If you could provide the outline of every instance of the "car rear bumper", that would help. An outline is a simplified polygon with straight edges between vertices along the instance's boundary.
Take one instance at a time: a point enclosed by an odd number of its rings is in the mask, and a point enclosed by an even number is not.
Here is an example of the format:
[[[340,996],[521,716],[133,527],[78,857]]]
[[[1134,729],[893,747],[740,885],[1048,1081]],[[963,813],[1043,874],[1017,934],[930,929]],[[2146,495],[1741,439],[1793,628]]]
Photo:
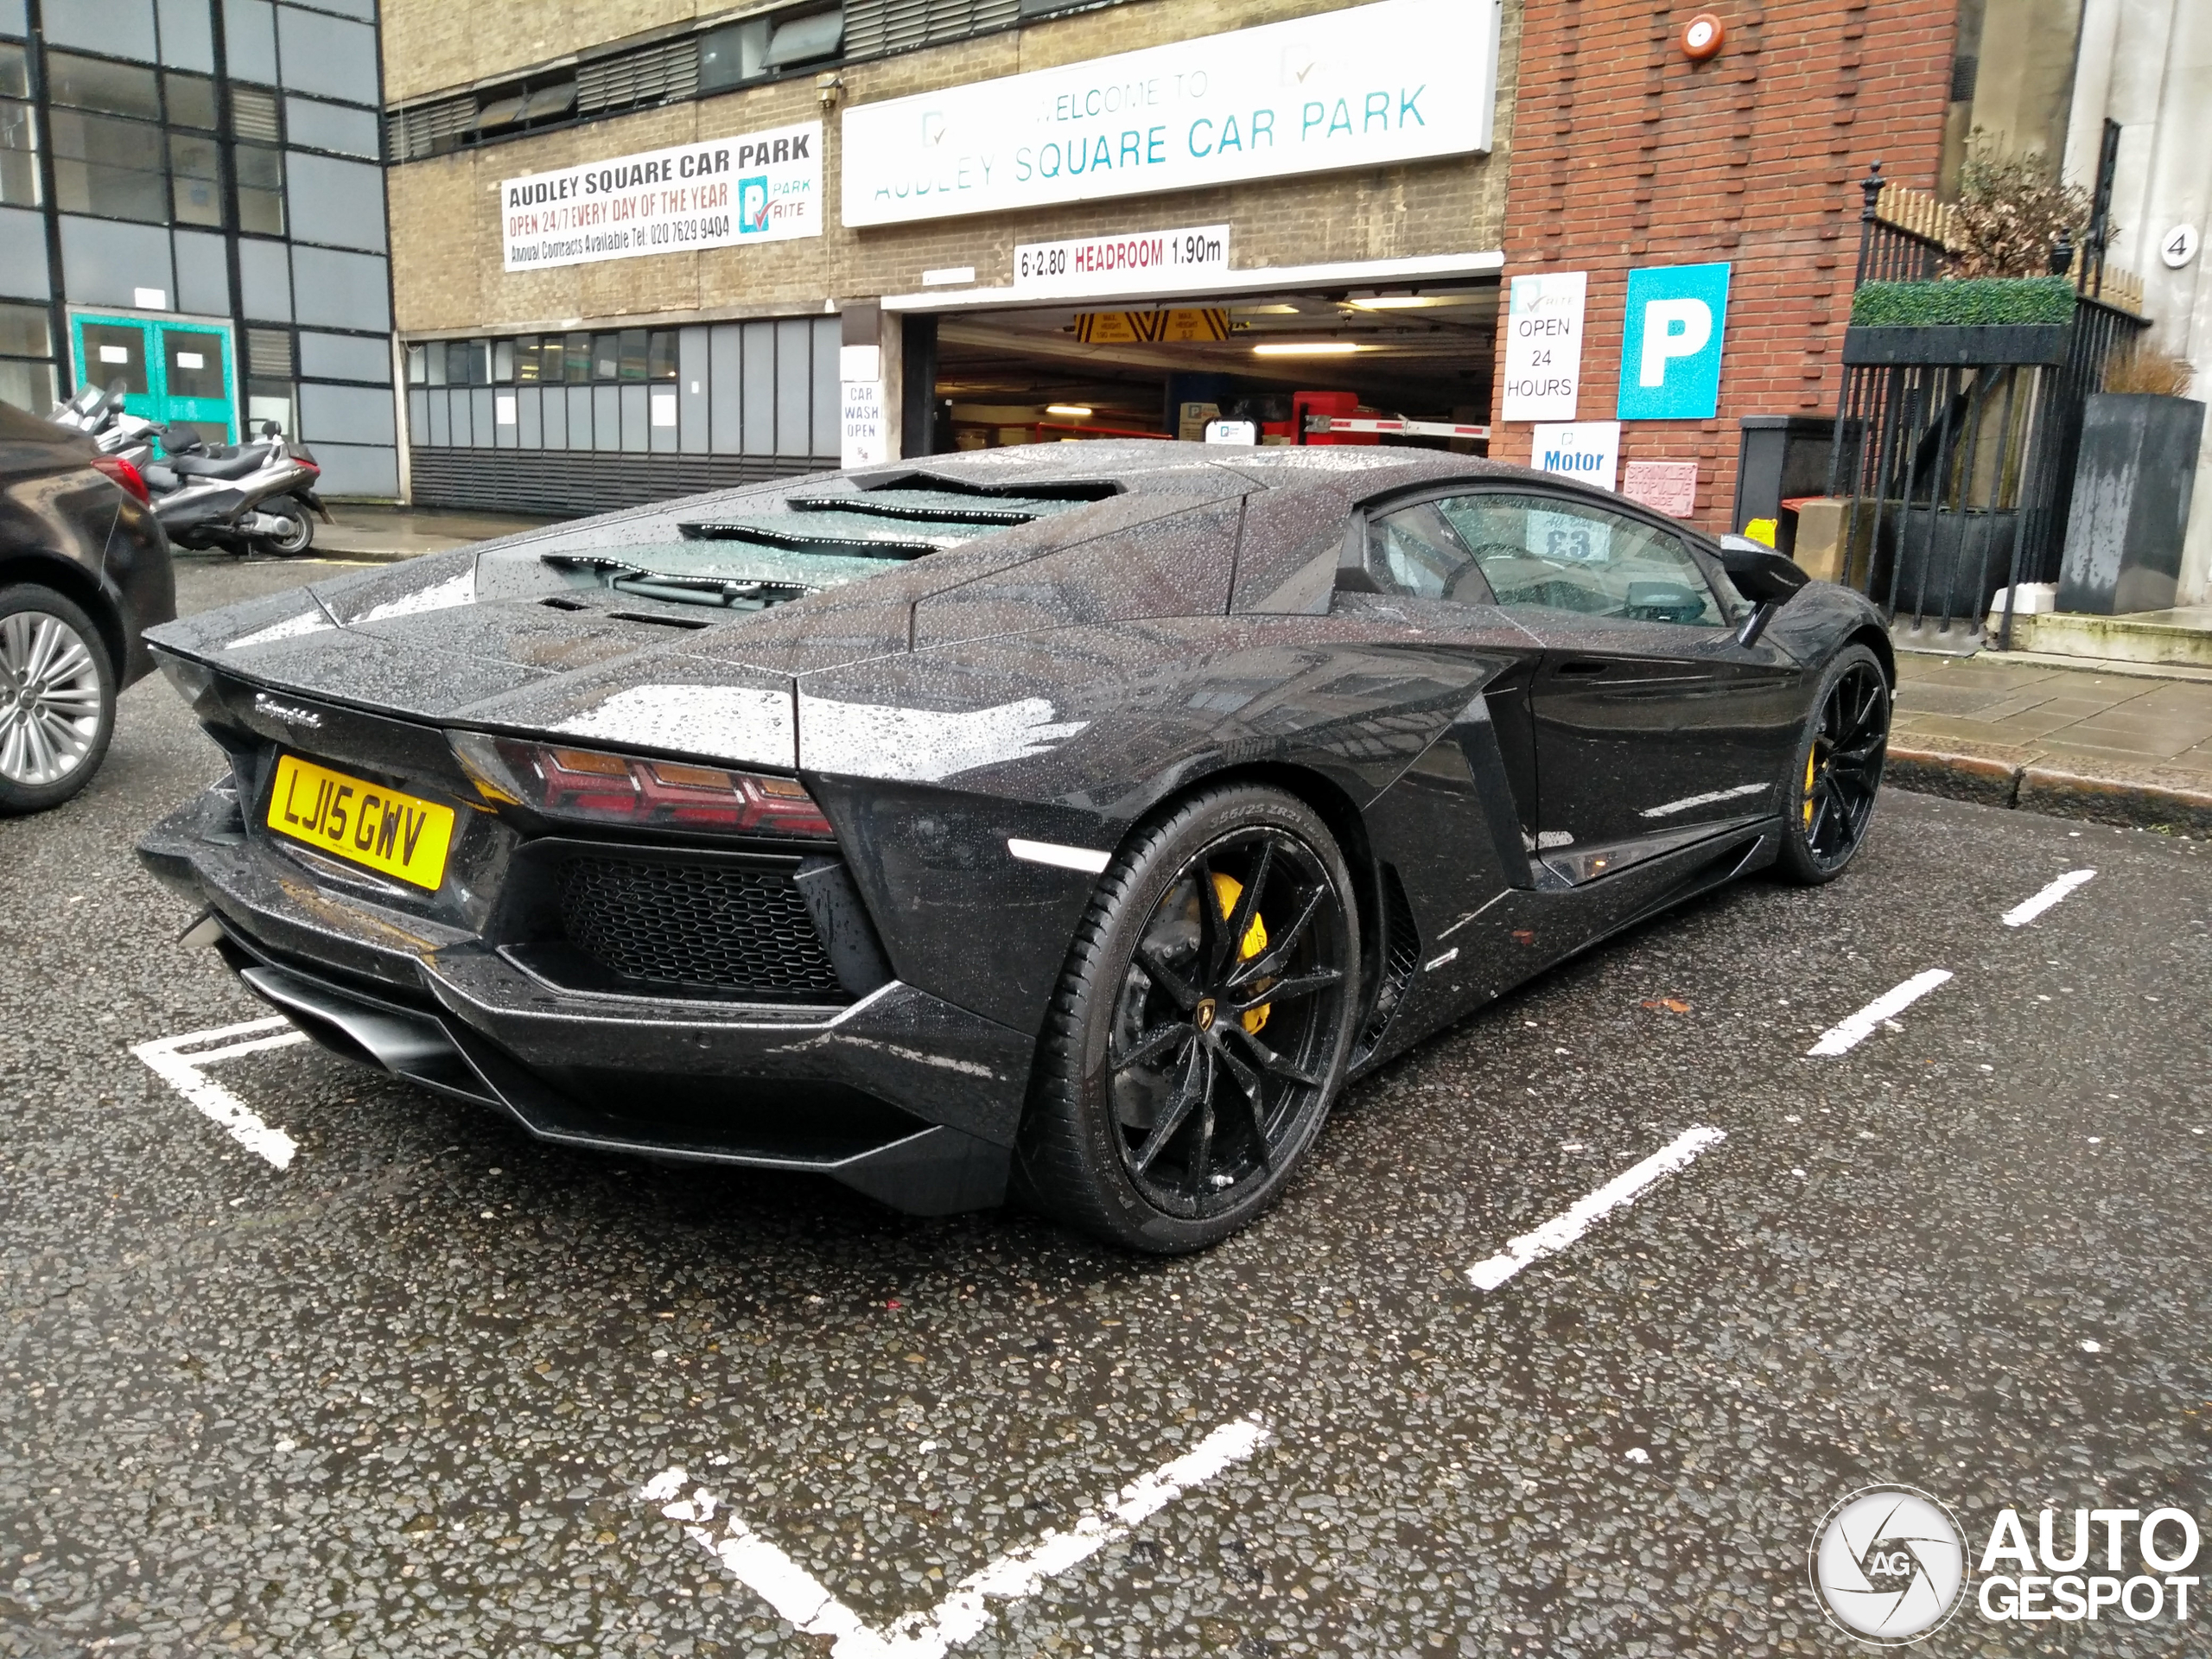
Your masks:
[[[165,883],[207,909],[221,935],[219,949],[247,985],[330,1051],[439,1091],[496,1108],[545,1141],[675,1159],[823,1173],[908,1213],[937,1214],[989,1206],[1001,1200],[1034,1051],[1034,1039],[895,980],[847,1006],[806,1006],[575,992],[550,983],[474,935],[318,887],[304,868],[239,833],[228,799],[215,791],[156,825],[140,843],[141,860]]]

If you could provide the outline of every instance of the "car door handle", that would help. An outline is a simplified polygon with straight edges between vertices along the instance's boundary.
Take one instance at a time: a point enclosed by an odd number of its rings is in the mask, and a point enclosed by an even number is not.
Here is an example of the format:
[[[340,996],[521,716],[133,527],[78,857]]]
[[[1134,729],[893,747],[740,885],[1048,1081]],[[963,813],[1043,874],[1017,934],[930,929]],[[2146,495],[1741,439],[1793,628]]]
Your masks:
[[[1586,676],[1601,674],[1607,671],[1609,664],[1604,661],[1590,660],[1568,660],[1560,664],[1557,671],[1560,674]]]

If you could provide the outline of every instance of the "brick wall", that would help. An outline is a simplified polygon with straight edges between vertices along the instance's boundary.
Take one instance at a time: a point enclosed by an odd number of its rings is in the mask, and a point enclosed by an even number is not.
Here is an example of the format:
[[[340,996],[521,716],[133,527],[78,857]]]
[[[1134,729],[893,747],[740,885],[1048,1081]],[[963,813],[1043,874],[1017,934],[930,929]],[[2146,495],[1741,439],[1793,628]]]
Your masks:
[[[823,176],[829,222],[821,238],[509,274],[503,270],[498,187],[502,179],[698,138],[734,135],[820,115],[811,76],[392,168],[387,176],[397,327],[407,333],[556,327],[572,319],[787,314],[842,299],[918,290],[924,270],[973,264],[981,283],[1008,283],[1014,244],[1154,226],[1231,224],[1231,260],[1238,268],[1487,251],[1501,246],[1521,0],[1503,6],[1495,154],[1003,213],[851,232],[837,222],[838,122],[828,115]],[[848,102],[874,101],[1334,9],[1343,0],[1148,0],[842,69]],[[423,0],[387,1],[385,41],[389,78],[396,54],[445,40],[395,31],[392,20],[423,8]],[[448,86],[465,76],[410,64],[409,78]]]
[[[1833,413],[1840,379],[1836,360],[1857,256],[1859,180],[1878,157],[1889,179],[1931,188],[1940,161],[1955,7],[1920,0],[1786,0],[1709,5],[1727,29],[1722,52],[1700,65],[1679,48],[1681,25],[1705,5],[1645,0],[1528,0],[1505,231],[1506,274],[1578,269],[1588,271],[1580,418],[1611,419],[1615,412],[1627,270],[1637,266],[1732,262],[1718,418],[1708,422],[1630,422],[1623,427],[1621,459],[1696,460],[1700,467],[1695,521],[1711,531],[1729,530],[1741,416]],[[1532,427],[1497,425],[1491,455],[1525,465]]]

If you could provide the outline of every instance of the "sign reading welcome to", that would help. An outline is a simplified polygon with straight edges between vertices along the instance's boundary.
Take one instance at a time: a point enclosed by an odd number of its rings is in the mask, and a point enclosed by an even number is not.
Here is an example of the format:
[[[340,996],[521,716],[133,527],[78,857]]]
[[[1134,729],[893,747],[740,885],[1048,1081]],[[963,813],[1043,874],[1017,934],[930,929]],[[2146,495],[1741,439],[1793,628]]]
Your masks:
[[[505,270],[512,271],[822,234],[822,123],[816,121],[760,132],[708,140],[503,181],[500,187]]]
[[[842,113],[842,211],[846,226],[873,226],[1488,151],[1497,92],[1497,0],[1375,0],[1374,3],[848,109]]]

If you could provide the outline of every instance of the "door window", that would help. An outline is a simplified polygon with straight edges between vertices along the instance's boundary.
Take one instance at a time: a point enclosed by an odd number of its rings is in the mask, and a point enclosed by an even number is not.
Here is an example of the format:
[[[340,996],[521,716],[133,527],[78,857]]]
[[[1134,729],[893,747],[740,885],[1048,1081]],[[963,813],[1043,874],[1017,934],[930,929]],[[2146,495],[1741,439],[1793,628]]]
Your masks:
[[[1503,606],[1537,606],[1596,619],[1717,626],[1728,621],[1699,564],[1676,536],[1639,520],[1564,498],[1484,493],[1436,502],[1437,515],[1453,530]]]
[[[1382,591],[1414,597],[1488,605],[1492,601],[1490,589],[1468,546],[1433,502],[1424,502],[1376,517],[1369,523],[1367,558],[1370,574]]]

